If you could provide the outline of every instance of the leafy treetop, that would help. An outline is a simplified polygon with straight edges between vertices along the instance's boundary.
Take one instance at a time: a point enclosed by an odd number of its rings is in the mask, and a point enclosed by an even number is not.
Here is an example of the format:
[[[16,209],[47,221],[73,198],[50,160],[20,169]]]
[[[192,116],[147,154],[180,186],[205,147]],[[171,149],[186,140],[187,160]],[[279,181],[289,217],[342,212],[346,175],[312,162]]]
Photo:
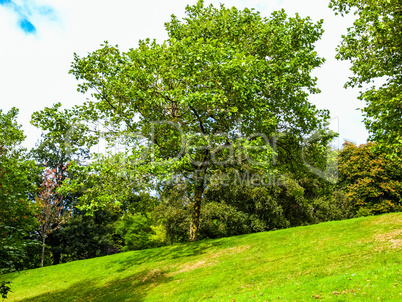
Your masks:
[[[145,174],[177,173],[186,175],[189,179],[194,207],[190,238],[195,241],[198,227],[201,200],[205,187],[203,176],[207,173],[213,173],[226,167],[247,163],[252,166],[265,165],[265,169],[269,168],[274,151],[262,138],[280,134],[294,136],[299,142],[314,131],[325,127],[328,112],[318,110],[308,100],[309,93],[319,93],[315,78],[310,75],[311,71],[325,61],[317,56],[314,44],[322,35],[322,21],[315,24],[308,18],[294,17],[289,19],[284,11],[274,12],[270,18],[263,18],[255,10],[207,6],[201,0],[195,5],[186,7],[186,17],[181,21],[174,17],[165,25],[169,38],[161,44],[148,40],[140,41],[138,48],[123,52],[106,42],[101,48],[83,57],[76,55],[70,72],[80,81],[78,90],[84,93],[91,92],[92,98],[82,105],[75,108],[82,120],[102,123],[109,134],[123,133],[125,142],[134,146],[132,153],[134,157],[144,156],[137,167],[137,176],[141,178]],[[250,147],[260,146],[260,151],[252,154],[246,150]]]
[[[401,114],[402,92],[401,88],[402,80],[402,4],[400,0],[331,0],[330,6],[337,13],[346,14],[353,12],[357,17],[353,25],[343,37],[341,44],[338,48],[337,59],[348,60],[352,63],[351,70],[354,74],[345,85],[345,87],[353,87],[371,83],[377,79],[380,84],[372,87],[361,93],[359,98],[365,101],[367,106],[363,109],[366,126],[371,133],[370,139],[378,142],[380,147],[393,146],[394,154],[402,152],[402,127]]]

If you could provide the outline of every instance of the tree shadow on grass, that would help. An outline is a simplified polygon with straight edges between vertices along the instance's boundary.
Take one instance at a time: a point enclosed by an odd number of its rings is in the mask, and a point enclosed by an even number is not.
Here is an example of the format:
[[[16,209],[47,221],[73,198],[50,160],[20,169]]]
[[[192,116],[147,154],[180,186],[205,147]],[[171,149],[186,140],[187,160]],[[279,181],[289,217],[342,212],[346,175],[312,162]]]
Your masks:
[[[204,240],[197,242],[144,250],[127,253],[127,257],[121,257],[117,260],[111,260],[105,269],[114,267],[113,271],[120,273],[146,263],[155,263],[154,269],[147,268],[142,270],[139,267],[140,272],[132,274],[127,277],[112,281],[105,284],[101,280],[96,278],[74,283],[74,284],[65,289],[52,291],[30,298],[26,298],[19,301],[56,301],[121,301],[143,301],[148,295],[150,290],[162,284],[174,281],[167,270],[157,264],[162,261],[178,259],[181,262],[190,262],[192,257],[203,255],[214,250],[225,243],[219,240]]]
[[[222,245],[222,240],[206,240],[190,243],[186,243],[172,246],[168,246],[160,248],[148,249],[134,252],[133,254],[126,258],[119,260],[111,262],[110,266],[118,265],[120,267],[115,271],[120,273],[137,265],[152,262],[159,262],[169,260],[184,258],[189,258],[202,255],[217,247]]]
[[[45,302],[52,301],[52,302],[79,301],[111,301],[115,302],[122,301],[143,301],[150,290],[163,283],[171,282],[171,277],[168,277],[166,272],[159,270],[145,270],[128,277],[100,285],[97,279],[87,280],[89,281],[78,282],[65,289],[46,293],[33,297],[20,300],[26,302],[41,301]]]
[[[101,280],[97,279],[92,279],[76,283],[65,289],[49,292],[30,298],[26,298],[20,301],[30,302],[35,301],[61,301],[134,301],[143,301],[147,296],[150,290],[161,284],[171,282],[173,278],[167,274],[170,273],[157,265],[160,269],[146,269],[125,278],[120,279],[103,284],[99,284]],[[112,267],[116,268],[116,273],[120,273],[139,265],[146,263],[158,263],[165,260],[169,260],[189,258],[188,260],[182,260],[185,262],[189,260],[193,257],[202,255],[222,245],[221,240],[205,240],[197,242],[152,249],[143,250],[130,253],[122,259],[112,261],[105,269]]]

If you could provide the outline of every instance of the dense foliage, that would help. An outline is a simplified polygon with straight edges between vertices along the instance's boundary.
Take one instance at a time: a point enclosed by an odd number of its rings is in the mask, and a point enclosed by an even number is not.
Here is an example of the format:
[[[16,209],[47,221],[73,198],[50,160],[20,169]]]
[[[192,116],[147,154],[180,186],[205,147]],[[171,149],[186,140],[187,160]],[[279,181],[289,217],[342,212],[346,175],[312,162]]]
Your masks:
[[[115,253],[119,251],[114,240],[115,229],[114,224],[118,218],[116,214],[110,211],[104,210],[99,210],[88,216],[85,212],[77,212],[64,222],[59,229],[51,234],[48,239],[50,250],[53,256],[53,264],[102,256]]]
[[[359,98],[367,103],[364,109],[366,127],[371,132],[371,140],[377,141],[382,149],[387,148],[395,155],[402,153],[402,116],[401,112],[402,92],[402,2],[398,0],[331,0],[330,5],[335,11],[344,14],[353,12],[357,17],[353,25],[343,37],[341,44],[338,48],[337,59],[348,60],[352,63],[351,69],[354,74],[345,85],[352,87],[357,85],[360,87],[364,84],[376,83],[376,85],[369,88],[362,92]]]
[[[2,281],[0,285],[0,295],[1,295],[3,299],[7,298],[8,293],[12,290],[11,289],[9,285],[8,284],[12,283],[9,281]]]
[[[374,143],[368,143],[368,144],[357,146],[353,144],[349,144],[340,152],[339,161],[340,184],[345,191],[351,206],[358,216],[363,216],[402,211],[402,204],[401,200],[402,188],[402,162],[398,159],[387,158],[387,154],[376,149]]]
[[[18,110],[13,107],[9,112],[3,113],[0,109],[0,141],[2,144],[0,148],[0,170],[1,168],[0,182],[0,273],[22,269],[27,258],[27,250],[34,242],[27,238],[29,233],[35,230],[37,224],[34,216],[35,210],[34,206],[28,198],[34,194],[36,189],[35,182],[38,170],[32,161],[28,161],[25,156],[25,149],[21,148],[21,143],[25,138],[20,126],[16,121]]]
[[[166,25],[168,39],[161,44],[147,40],[139,42],[139,47],[123,53],[116,47],[106,43],[99,49],[84,57],[75,56],[71,72],[79,81],[79,90],[84,93],[91,92],[92,98],[74,109],[82,121],[100,123],[108,132],[103,139],[116,141],[115,133],[123,134],[124,143],[133,147],[128,156],[130,171],[125,171],[119,186],[124,186],[124,180],[128,172],[131,179],[130,187],[148,175],[150,179],[148,185],[176,177],[187,179],[190,208],[189,235],[191,241],[197,240],[203,197],[207,184],[205,178],[225,172],[228,167],[235,168],[241,165],[249,165],[251,169],[259,166],[263,172],[270,173],[275,152],[272,142],[278,136],[291,136],[300,147],[303,142],[303,138],[325,128],[328,112],[317,108],[308,101],[308,94],[320,92],[310,72],[323,63],[323,59],[317,56],[314,44],[322,35],[321,21],[315,24],[308,18],[294,17],[289,19],[284,11],[275,12],[268,18],[263,18],[255,10],[207,6],[200,0],[196,5],[186,7],[186,17],[181,21],[174,16]],[[94,207],[118,201],[114,195],[103,198],[81,198]],[[121,172],[109,168],[102,175]],[[73,189],[83,185],[72,182],[67,184]],[[46,119],[46,110],[40,114]]]

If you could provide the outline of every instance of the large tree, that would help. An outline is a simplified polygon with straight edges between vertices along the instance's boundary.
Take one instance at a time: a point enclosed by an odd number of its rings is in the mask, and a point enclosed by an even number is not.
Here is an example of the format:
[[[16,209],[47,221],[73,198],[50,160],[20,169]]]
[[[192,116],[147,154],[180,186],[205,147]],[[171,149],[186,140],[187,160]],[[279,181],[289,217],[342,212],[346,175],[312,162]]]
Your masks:
[[[46,238],[56,230],[57,230],[69,215],[69,211],[63,211],[65,207],[61,206],[63,197],[56,192],[56,190],[61,183],[61,177],[55,169],[46,168],[43,173],[43,181],[38,195],[35,199],[38,210],[36,216],[39,222],[39,234],[42,239],[42,243],[41,266],[44,267],[44,262]]]
[[[34,194],[36,188],[35,181],[39,173],[33,161],[26,160],[26,151],[21,145],[25,137],[20,125],[17,122],[18,109],[12,107],[9,111],[4,113],[0,109],[0,215],[0,274],[11,271],[24,269],[26,266],[27,256],[27,250],[30,246],[35,244],[27,235],[36,229],[36,222],[34,216],[34,205],[28,198]]]
[[[338,48],[337,59],[348,60],[352,63],[351,70],[354,74],[345,85],[347,87],[362,86],[362,84],[369,84],[377,80],[376,85],[361,92],[359,99],[366,101],[366,105],[363,110],[365,117],[364,121],[371,134],[370,139],[378,142],[380,147],[392,146],[394,154],[400,153],[402,149],[402,19],[402,2],[398,0],[331,0],[330,5],[337,13],[346,14],[353,12],[357,17],[353,25],[343,37],[341,44]]]
[[[304,138],[316,130],[324,127],[329,112],[317,110],[308,100],[309,93],[318,93],[316,79],[309,73],[325,61],[317,56],[314,44],[322,35],[321,21],[315,24],[308,18],[294,17],[289,19],[283,10],[274,13],[267,19],[254,10],[207,6],[200,1],[195,5],[186,7],[186,17],[181,21],[174,16],[165,25],[169,39],[160,44],[150,40],[140,41],[137,48],[124,52],[106,42],[101,48],[83,57],[76,55],[70,72],[80,81],[79,90],[84,93],[91,92],[93,98],[77,108],[82,120],[100,123],[110,139],[116,133],[125,133],[124,143],[132,145],[130,168],[123,173],[122,180],[130,177],[136,179],[149,175],[160,180],[166,177],[185,180],[192,209],[190,240],[197,240],[201,202],[207,183],[207,175],[225,173],[228,167],[235,168],[239,165],[262,169],[267,173],[273,164],[275,137],[290,135],[301,144]],[[100,205],[105,199],[97,198],[88,201]]]

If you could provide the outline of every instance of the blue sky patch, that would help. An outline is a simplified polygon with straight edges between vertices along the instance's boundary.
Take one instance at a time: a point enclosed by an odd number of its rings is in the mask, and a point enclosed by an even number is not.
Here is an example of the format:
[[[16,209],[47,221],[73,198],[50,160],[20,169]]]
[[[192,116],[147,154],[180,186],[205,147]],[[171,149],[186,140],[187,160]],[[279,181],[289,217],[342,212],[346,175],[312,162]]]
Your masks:
[[[36,33],[36,29],[34,25],[26,18],[21,20],[20,19],[19,25],[22,30],[27,33],[31,33],[35,34]]]
[[[37,31],[35,26],[30,18],[33,14],[41,17],[44,16],[48,19],[53,20],[57,19],[55,12],[52,7],[48,6],[39,6],[34,3],[34,1],[24,0],[21,5],[17,3],[12,0],[0,0],[0,5],[7,8],[18,16],[18,25],[20,29],[24,32],[28,34],[35,34]]]

